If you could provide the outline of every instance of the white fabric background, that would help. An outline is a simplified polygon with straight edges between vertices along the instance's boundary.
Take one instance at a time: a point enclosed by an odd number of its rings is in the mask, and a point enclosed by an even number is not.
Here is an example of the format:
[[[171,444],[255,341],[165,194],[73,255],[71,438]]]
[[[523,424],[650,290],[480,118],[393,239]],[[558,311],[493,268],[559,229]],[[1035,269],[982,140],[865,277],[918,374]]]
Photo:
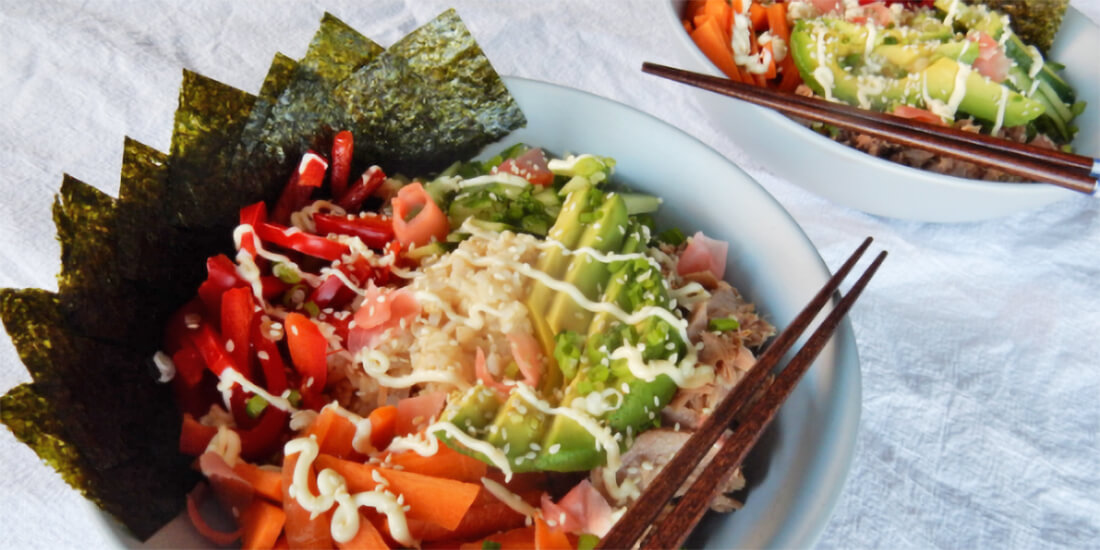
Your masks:
[[[678,125],[741,165],[789,209],[831,266],[836,266],[865,234],[892,253],[852,315],[863,371],[863,417],[850,478],[818,546],[825,548],[989,548],[1096,547],[1100,544],[1100,364],[1100,292],[1100,212],[1096,198],[1077,197],[1037,210],[983,223],[945,225],[904,222],[871,216],[825,202],[758,165],[713,126],[683,88],[639,73],[642,60],[671,63],[672,28],[660,26],[660,7],[652,2],[432,0],[428,1],[221,1],[165,2],[0,0],[0,287],[54,287],[59,253],[48,209],[64,171],[116,195],[123,134],[167,151],[182,66],[256,93],[274,51],[300,57],[326,8],[384,46],[454,4],[500,73],[559,83],[618,100]],[[114,540],[80,497],[6,430],[0,430],[0,548],[103,547]],[[7,338],[0,338],[0,392],[29,379]],[[1095,21],[1100,20],[1100,1],[1072,1]],[[1087,116],[1100,116],[1095,104]]]

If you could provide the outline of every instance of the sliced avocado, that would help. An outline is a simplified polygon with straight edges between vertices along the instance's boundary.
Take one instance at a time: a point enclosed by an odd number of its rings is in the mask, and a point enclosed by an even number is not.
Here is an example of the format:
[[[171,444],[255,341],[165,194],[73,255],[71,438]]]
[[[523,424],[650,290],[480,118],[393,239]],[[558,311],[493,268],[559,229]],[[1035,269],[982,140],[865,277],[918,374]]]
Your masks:
[[[567,196],[557,219],[548,234],[548,238],[556,241],[566,248],[574,248],[584,232],[585,227],[581,220],[582,215],[591,211],[594,200],[602,197],[602,193],[593,187],[589,186],[574,191]],[[554,296],[554,291],[537,280],[532,286],[526,302],[535,332],[547,356],[551,356],[554,346],[554,332],[546,322],[546,313]],[[567,256],[558,246],[550,246],[542,251],[536,265],[537,269],[552,278],[560,278],[568,267]]]
[[[617,252],[622,244],[629,219],[625,202],[618,193],[610,193],[597,211],[593,213],[591,222],[585,224],[585,230],[574,249],[590,248],[602,253]],[[574,254],[562,280],[573,286],[589,300],[598,301],[609,279],[609,267],[607,263],[595,259],[586,253]],[[546,315],[546,322],[555,334],[564,330],[586,333],[594,313],[581,306],[568,293],[557,293]]]
[[[966,44],[951,46],[941,44],[932,48],[930,61],[922,70],[896,78],[881,76],[858,76],[856,71],[842,67],[839,61],[866,51],[879,51],[896,58],[899,67],[914,67],[924,63],[909,55],[913,50],[905,50],[902,43],[890,44],[879,42],[888,33],[879,33],[866,26],[856,25],[835,19],[825,18],[817,20],[798,20],[791,38],[791,54],[805,82],[821,95],[875,110],[887,110],[896,104],[921,105],[941,115],[953,115],[956,109],[990,122],[997,120],[1002,97],[1006,97],[1002,122],[1005,127],[1025,124],[1043,113],[1042,105],[984,77],[955,60],[965,59],[975,54]],[[929,104],[928,98],[938,103]]]

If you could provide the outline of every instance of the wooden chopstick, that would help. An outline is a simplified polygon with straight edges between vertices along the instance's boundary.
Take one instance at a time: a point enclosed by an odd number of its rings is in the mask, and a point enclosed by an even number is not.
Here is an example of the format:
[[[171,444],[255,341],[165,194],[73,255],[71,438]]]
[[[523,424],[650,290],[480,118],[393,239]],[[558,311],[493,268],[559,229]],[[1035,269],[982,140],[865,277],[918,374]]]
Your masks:
[[[641,548],[680,548],[689,534],[702,517],[721,486],[721,482],[732,470],[740,465],[752,447],[770,424],[778,410],[829,340],[841,321],[885,258],[887,253],[883,251],[874,260],[869,267],[811,336],[803,347],[780,373],[761,398],[741,413],[742,421],[670,513],[655,524],[641,544]]]
[[[728,427],[731,421],[781,359],[793,345],[828,301],[873,240],[869,236],[825,284],[784,331],[775,338],[731,392],[717,405],[701,426],[665,466],[623,516],[602,539],[598,547],[610,549],[632,547],[671,499],[699,462]]]
[[[951,157],[1088,194],[1094,193],[1100,183],[1100,159],[1047,149],[948,127],[944,127],[827,101],[735,82],[728,79],[645,62],[641,68],[644,72],[773,109],[791,115],[822,122],[893,142],[904,146],[918,148],[937,154]]]

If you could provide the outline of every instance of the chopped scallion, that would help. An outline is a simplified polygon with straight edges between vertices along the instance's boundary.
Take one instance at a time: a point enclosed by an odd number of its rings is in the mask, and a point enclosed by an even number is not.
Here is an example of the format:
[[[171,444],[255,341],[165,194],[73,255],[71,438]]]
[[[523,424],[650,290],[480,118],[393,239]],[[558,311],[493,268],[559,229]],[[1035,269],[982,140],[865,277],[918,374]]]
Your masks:
[[[258,418],[267,407],[268,403],[261,395],[253,395],[246,403],[246,412],[250,418]]]
[[[301,281],[300,273],[292,267],[284,263],[275,263],[272,268],[273,274],[281,281],[288,284],[295,284]]]
[[[708,330],[722,332],[736,330],[740,327],[738,320],[735,318],[732,317],[728,318],[719,318],[711,319],[708,324]]]

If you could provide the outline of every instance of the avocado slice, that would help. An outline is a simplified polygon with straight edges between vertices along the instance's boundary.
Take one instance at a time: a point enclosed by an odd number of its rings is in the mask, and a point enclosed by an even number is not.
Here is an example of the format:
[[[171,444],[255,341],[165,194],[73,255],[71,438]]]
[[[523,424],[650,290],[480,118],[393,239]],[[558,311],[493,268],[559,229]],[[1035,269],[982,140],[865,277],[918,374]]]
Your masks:
[[[885,111],[898,104],[922,106],[942,116],[954,117],[957,110],[990,122],[1000,121],[1005,126],[1016,126],[1028,123],[1044,113],[1042,104],[984,77],[959,60],[972,60],[977,51],[964,43],[930,45],[922,42],[907,43],[901,41],[924,36],[922,32],[878,32],[874,26],[852,24],[835,18],[797,21],[791,37],[791,54],[805,82],[819,94],[866,108]],[[906,74],[893,77],[882,74],[857,74],[880,68],[879,61],[894,61],[891,66]],[[866,71],[852,70],[857,64]]]

